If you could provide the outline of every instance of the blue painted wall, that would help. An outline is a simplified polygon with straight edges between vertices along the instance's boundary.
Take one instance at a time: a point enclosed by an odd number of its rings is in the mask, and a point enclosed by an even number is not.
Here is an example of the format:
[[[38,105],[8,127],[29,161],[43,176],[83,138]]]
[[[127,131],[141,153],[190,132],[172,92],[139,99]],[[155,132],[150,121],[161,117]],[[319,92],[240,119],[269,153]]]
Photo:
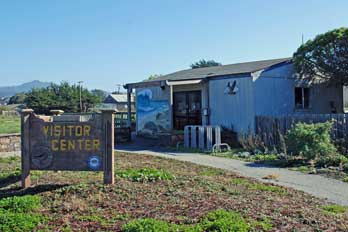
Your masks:
[[[255,115],[263,115],[276,116],[288,114],[294,112],[295,101],[294,92],[295,84],[295,80],[293,76],[293,64],[284,65],[264,71],[258,78],[253,80],[253,87],[255,106]]]
[[[265,71],[257,78],[247,75],[235,77],[235,76],[224,77],[211,79],[209,83],[210,113],[210,125],[222,125],[232,129],[239,133],[243,133],[254,132],[255,115],[270,115],[274,116],[288,114],[294,112],[294,93],[295,81],[293,77],[293,67],[290,63],[286,65],[281,65]],[[236,95],[231,95],[224,93],[228,82],[232,82],[236,80],[238,91]]]
[[[233,128],[236,132],[242,133],[246,133],[254,130],[254,99],[252,93],[253,84],[250,76],[247,75],[235,77],[233,76],[228,77],[213,79],[209,80],[210,122],[211,125],[217,125],[224,126],[229,128]],[[230,95],[224,92],[228,83],[228,82],[236,81],[238,90],[235,95]]]
[[[225,76],[211,78],[208,82],[204,84],[204,89],[208,89],[209,97],[202,93],[202,100],[204,108],[209,106],[209,112],[208,121],[210,125],[218,125],[230,128],[239,133],[254,133],[255,116],[259,115],[272,116],[280,116],[289,114],[322,113],[331,113],[330,102],[334,102],[338,113],[343,112],[343,87],[338,87],[316,86],[310,88],[310,109],[300,111],[295,109],[295,101],[294,90],[298,83],[295,78],[294,73],[294,68],[292,64],[281,64],[265,70],[258,76],[248,74]],[[161,107],[165,110],[152,114],[139,112],[139,105],[137,105],[137,133],[155,134],[158,132],[166,132],[171,130],[171,117],[170,92],[168,87],[163,90],[159,87],[149,87],[152,93],[152,101],[161,102]],[[231,94],[225,93],[226,86],[236,81],[238,90],[236,94]],[[174,91],[185,90],[189,91],[193,88],[199,88],[203,90],[201,86],[175,86]],[[136,89],[138,93],[144,89]],[[148,130],[155,127],[154,131]]]

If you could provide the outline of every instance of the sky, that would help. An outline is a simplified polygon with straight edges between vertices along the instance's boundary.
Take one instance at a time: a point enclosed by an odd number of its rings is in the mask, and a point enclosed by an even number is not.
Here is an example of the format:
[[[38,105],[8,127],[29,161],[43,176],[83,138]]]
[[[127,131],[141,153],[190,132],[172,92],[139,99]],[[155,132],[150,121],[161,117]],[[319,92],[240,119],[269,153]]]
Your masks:
[[[155,0],[62,0],[58,1],[36,0],[29,1],[3,0],[0,5],[0,86],[11,86],[34,80],[54,82],[68,81],[72,84],[82,80],[84,86],[90,89],[100,89],[111,91],[117,89],[117,85],[141,81],[154,74],[165,74],[189,68],[190,64],[201,59],[213,59],[224,64],[276,58],[289,57],[301,45],[302,33],[305,41],[314,38],[317,34],[341,27],[348,27],[348,0],[294,0],[290,1],[280,0],[214,0]]]

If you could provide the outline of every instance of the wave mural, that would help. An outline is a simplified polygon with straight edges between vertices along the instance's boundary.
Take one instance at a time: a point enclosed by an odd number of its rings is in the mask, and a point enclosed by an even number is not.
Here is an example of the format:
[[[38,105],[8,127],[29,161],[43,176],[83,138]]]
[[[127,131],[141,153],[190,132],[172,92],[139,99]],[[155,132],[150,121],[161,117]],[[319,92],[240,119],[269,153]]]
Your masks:
[[[169,102],[166,100],[153,100],[153,94],[151,89],[143,89],[137,93],[137,116],[138,134],[155,137],[160,133],[165,133],[170,131],[169,110]]]

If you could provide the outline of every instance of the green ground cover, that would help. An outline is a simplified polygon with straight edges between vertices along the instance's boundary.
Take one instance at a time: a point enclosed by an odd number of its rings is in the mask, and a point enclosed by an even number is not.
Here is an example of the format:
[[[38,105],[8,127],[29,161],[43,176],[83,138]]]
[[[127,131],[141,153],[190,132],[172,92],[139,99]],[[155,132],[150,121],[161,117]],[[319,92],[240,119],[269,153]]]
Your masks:
[[[0,134],[18,133],[20,132],[20,117],[10,117],[0,116]]]
[[[302,192],[270,184],[261,183],[253,179],[242,177],[232,172],[222,170],[164,158],[144,155],[116,153],[116,185],[102,186],[102,172],[75,172],[63,171],[59,172],[37,171],[32,171],[31,177],[33,186],[26,190],[21,190],[19,180],[20,157],[0,159],[0,210],[4,216],[0,217],[1,231],[140,231],[192,231],[338,231],[348,231],[348,215],[345,207],[327,205],[321,200]]]

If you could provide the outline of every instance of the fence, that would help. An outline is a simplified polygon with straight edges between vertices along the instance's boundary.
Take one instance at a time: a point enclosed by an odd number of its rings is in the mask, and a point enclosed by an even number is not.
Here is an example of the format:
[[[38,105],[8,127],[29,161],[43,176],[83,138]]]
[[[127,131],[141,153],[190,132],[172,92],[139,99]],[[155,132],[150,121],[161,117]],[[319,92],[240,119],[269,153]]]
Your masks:
[[[273,147],[279,145],[281,139],[281,135],[285,135],[288,130],[292,128],[295,124],[299,122],[310,123],[317,123],[331,121],[333,122],[331,133],[332,140],[347,138],[348,134],[348,114],[300,114],[298,115],[288,115],[279,117],[265,116],[256,116],[255,121],[255,130],[256,134],[262,141],[267,147]]]
[[[117,143],[121,143],[130,142],[131,140],[131,131],[135,129],[135,114],[136,113],[132,112],[131,119],[131,127],[128,126],[128,116],[127,112],[118,112],[114,114],[115,118],[114,120],[115,132],[115,142]]]
[[[9,110],[11,111],[1,111],[0,113],[2,116],[9,117],[13,117],[20,116],[20,113],[14,110]]]

